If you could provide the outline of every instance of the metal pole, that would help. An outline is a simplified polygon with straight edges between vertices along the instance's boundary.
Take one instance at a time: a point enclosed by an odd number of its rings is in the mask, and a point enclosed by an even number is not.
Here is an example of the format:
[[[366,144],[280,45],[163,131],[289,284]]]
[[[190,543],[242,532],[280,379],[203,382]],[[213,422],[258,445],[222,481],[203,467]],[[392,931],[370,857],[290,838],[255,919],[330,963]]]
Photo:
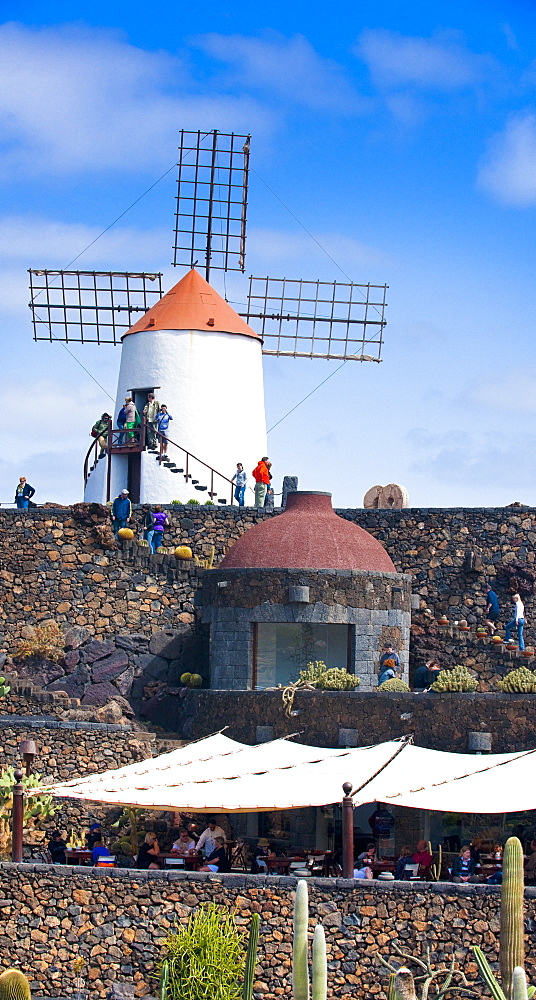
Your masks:
[[[346,781],[342,786],[344,794],[342,801],[342,837],[343,859],[343,877],[349,879],[353,879],[354,861],[354,839],[353,816],[353,800],[351,796],[352,784]]]
[[[23,824],[24,802],[24,794],[22,782],[23,776],[23,772],[19,767],[14,771],[15,783],[13,787],[12,826],[12,861],[18,863],[22,863],[23,841]]]

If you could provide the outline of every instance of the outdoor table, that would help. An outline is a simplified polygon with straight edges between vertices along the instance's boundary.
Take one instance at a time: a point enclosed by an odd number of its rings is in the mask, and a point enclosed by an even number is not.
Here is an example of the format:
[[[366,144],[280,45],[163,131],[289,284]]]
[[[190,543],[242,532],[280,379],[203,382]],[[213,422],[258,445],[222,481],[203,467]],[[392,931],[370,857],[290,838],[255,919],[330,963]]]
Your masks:
[[[199,869],[203,863],[203,857],[201,852],[196,852],[189,855],[181,855],[175,852],[161,852],[158,856],[158,862],[161,864],[162,868],[169,867],[165,865],[165,859],[170,858],[170,859],[181,860],[184,862],[184,866],[176,866],[185,869],[183,870],[195,871]]]
[[[65,850],[66,862],[67,864],[71,864],[85,866],[93,865],[92,855],[92,851],[82,848],[67,849]]]
[[[284,856],[272,858],[267,857],[263,859],[266,863],[268,869],[268,873],[287,875],[289,871],[291,860],[289,857]]]
[[[380,861],[376,860],[369,864],[374,876],[378,875],[384,872],[389,872],[394,873],[396,868],[396,861],[392,860],[385,859]]]

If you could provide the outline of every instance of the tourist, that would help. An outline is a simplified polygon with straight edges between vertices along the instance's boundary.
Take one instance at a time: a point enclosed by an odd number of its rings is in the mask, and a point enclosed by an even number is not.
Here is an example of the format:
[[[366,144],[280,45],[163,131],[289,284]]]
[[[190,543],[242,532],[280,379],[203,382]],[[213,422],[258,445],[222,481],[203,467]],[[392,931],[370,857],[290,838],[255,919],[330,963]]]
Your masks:
[[[127,435],[127,446],[133,446],[135,443],[135,439],[134,428],[140,424],[141,422],[139,414],[131,397],[126,397],[124,406],[125,414],[125,426],[129,432]]]
[[[452,869],[452,881],[457,883],[480,882],[482,878],[475,874],[475,863],[471,857],[471,849],[469,845],[464,845],[461,849],[459,855],[454,861]]]
[[[373,880],[373,872],[371,868],[364,862],[358,862],[357,866],[353,869],[353,879]]]
[[[21,476],[15,492],[15,502],[18,509],[28,509],[30,500],[35,493],[35,489],[29,484],[24,476]]]
[[[404,845],[401,849],[399,857],[396,864],[395,873],[395,879],[400,880],[404,880],[409,877],[406,873],[406,866],[413,863],[413,853],[411,847],[408,845]]]
[[[163,538],[165,529],[169,524],[169,519],[167,513],[162,511],[161,506],[155,506],[153,516],[153,536],[152,540],[153,552],[163,545]]]
[[[490,587],[486,599],[486,624],[492,636],[495,633],[500,612],[498,597],[494,590]]]
[[[104,837],[100,834],[98,838],[94,843],[92,851],[92,858],[93,866],[97,866],[98,862],[101,857],[111,857],[111,853],[105,844]]]
[[[369,843],[365,851],[358,855],[358,861],[367,862],[373,862],[376,857],[376,845],[373,843]]]
[[[54,830],[51,835],[51,837],[47,848],[54,864],[66,864],[66,857],[65,852],[67,845],[59,830]]]
[[[143,415],[145,416],[146,424],[147,446],[151,449],[155,449],[157,441],[156,435],[157,423],[157,419],[160,408],[160,404],[155,398],[154,393],[148,393],[147,402],[143,410]]]
[[[476,867],[480,866],[481,861],[482,847],[482,838],[478,837],[474,837],[470,843],[471,857],[474,862]]]
[[[172,852],[182,856],[190,854],[196,847],[195,842],[189,835],[187,830],[183,828],[180,831],[178,840],[173,843],[171,850]]]
[[[251,874],[267,873],[268,869],[266,858],[276,856],[275,851],[273,851],[267,838],[260,838],[255,849],[251,868]]]
[[[247,475],[244,470],[242,463],[237,463],[237,468],[231,479],[231,482],[235,482],[235,486],[234,497],[237,501],[240,507],[244,506],[244,499],[247,480]]]
[[[160,848],[158,843],[156,834],[153,832],[148,832],[145,837],[144,841],[139,849],[136,861],[136,865],[137,869],[150,870],[160,870],[160,865],[158,859],[160,852]]]
[[[438,676],[441,669],[439,662],[434,659],[430,659],[415,671],[413,682],[413,690],[428,691]]]
[[[154,544],[154,523],[155,525],[154,517],[149,504],[145,504],[143,508],[142,526],[143,530],[143,537],[149,544],[150,549],[153,553],[157,550]]]
[[[116,538],[118,537],[118,532],[120,528],[127,527],[131,517],[132,511],[132,506],[129,497],[129,490],[123,489],[119,495],[114,500],[112,506],[111,513],[113,528]]]
[[[428,849],[428,844],[426,840],[421,840],[417,843],[415,852],[413,854],[413,862],[417,864],[424,869],[429,869],[433,859],[432,853]]]
[[[394,679],[399,675],[400,669],[400,661],[398,655],[391,644],[384,645],[384,651],[379,661],[378,676],[378,686],[390,679]]]
[[[215,836],[215,848],[207,857],[205,865],[199,868],[199,871],[206,872],[230,872],[230,867],[225,848],[225,840],[224,836]]]
[[[124,431],[126,420],[126,410],[124,404],[120,409],[117,418],[117,427],[122,432],[118,435],[117,444],[120,448],[123,445],[125,437]]]
[[[215,819],[211,817],[207,827],[201,835],[197,844],[197,848],[199,851],[203,850],[206,856],[216,849],[216,837],[223,837],[225,843],[225,833],[223,829],[217,825]]]
[[[269,480],[264,501],[264,507],[269,507],[273,509],[274,503],[274,491],[271,482],[273,478],[271,472],[272,462],[268,460],[266,462],[266,466],[268,470]]]
[[[499,843],[494,843],[492,851],[492,856],[495,861],[502,861],[503,855],[503,846]]]
[[[156,423],[156,428],[160,434],[161,459],[168,459],[167,449],[168,447],[168,439],[167,435],[169,423],[173,418],[168,412],[166,404],[162,404],[157,414]]]
[[[89,831],[85,835],[85,839],[88,850],[92,850],[95,843],[101,839],[101,825],[99,822],[95,822],[90,825]]]
[[[197,831],[197,825],[194,821],[190,821],[186,828],[191,839],[197,844],[199,838],[199,834]]]
[[[263,507],[268,487],[271,479],[271,475],[267,464],[269,460],[267,456],[263,456],[259,461],[252,473],[255,483],[254,494],[255,492],[254,505],[257,507]]]
[[[518,637],[519,651],[523,651],[525,647],[524,640],[524,627],[525,623],[524,612],[524,605],[518,593],[513,595],[514,603],[511,620],[506,624],[505,631],[505,642],[511,642],[511,630],[515,625]]]
[[[110,417],[108,413],[104,412],[99,419],[93,426],[91,430],[91,436],[94,438],[98,438],[98,442],[100,447],[99,459],[104,457],[107,441]]]

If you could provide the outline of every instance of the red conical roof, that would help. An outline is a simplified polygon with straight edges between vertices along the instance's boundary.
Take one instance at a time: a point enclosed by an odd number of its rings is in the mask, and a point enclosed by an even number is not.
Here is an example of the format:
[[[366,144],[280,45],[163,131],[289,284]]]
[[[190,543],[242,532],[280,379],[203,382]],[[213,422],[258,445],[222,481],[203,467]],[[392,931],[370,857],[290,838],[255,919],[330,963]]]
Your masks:
[[[218,569],[250,568],[255,569],[301,569],[366,570],[376,572],[396,572],[395,566],[379,541],[359,526],[338,516],[333,509],[329,493],[292,492],[287,495],[287,505],[284,512],[252,527],[230,546]]]
[[[122,337],[142,331],[153,330],[211,330],[245,335],[260,340],[255,332],[195,269],[191,270],[125,333]]]

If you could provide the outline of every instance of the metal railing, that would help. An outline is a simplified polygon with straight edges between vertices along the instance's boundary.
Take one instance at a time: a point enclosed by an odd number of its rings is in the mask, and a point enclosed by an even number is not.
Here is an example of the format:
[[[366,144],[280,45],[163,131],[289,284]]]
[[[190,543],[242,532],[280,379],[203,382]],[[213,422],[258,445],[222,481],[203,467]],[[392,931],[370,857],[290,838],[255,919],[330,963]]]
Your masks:
[[[219,490],[224,491],[230,488],[230,505],[234,504],[234,484],[228,477],[220,473],[212,467],[159,431],[153,430],[155,436],[159,441],[159,453],[157,459],[161,465],[167,452],[168,444],[179,450],[184,457],[183,463],[184,467],[181,471],[187,484],[193,477],[191,470],[192,463],[196,463],[208,472],[210,476],[210,483],[207,492],[211,499],[218,496],[218,490],[214,488],[219,480],[227,485]],[[222,499],[218,498],[218,502],[222,502],[228,504],[226,498]]]

